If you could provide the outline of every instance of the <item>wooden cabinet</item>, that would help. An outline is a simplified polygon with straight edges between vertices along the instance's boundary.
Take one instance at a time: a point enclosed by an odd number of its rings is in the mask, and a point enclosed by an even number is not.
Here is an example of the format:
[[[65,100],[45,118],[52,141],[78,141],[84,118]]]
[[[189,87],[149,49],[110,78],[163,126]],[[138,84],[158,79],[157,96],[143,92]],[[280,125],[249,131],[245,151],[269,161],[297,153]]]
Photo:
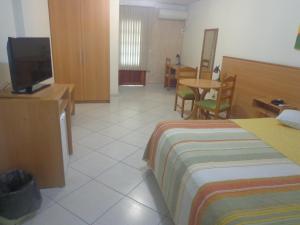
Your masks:
[[[109,0],[48,0],[49,8],[51,31],[51,36],[55,83],[72,83],[76,85],[75,101],[92,101],[105,102],[109,101],[109,10]]]

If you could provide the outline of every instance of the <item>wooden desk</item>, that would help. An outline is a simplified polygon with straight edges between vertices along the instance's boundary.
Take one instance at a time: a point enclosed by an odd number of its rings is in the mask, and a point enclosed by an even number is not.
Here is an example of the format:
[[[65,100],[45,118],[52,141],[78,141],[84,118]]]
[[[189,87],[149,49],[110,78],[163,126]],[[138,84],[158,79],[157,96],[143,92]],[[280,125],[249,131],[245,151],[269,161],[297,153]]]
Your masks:
[[[73,151],[72,146],[71,119],[71,112],[70,93],[68,85],[54,84],[53,85],[33,94],[12,94],[10,90],[0,91],[0,172],[16,168],[23,169],[31,173],[35,176],[40,187],[60,187],[65,185],[63,147],[66,145],[70,155]],[[64,111],[66,115],[66,138],[63,134],[60,118]]]
[[[221,87],[221,83],[218,81],[202,79],[182,79],[178,82],[182,85],[184,85],[191,88],[193,90],[195,98],[195,102],[198,102],[204,99],[205,95],[211,90],[209,89],[218,89]],[[197,112],[198,110],[196,105],[195,103],[193,109],[191,113],[186,119],[197,119]],[[203,90],[201,94],[200,93],[199,89],[201,89]]]

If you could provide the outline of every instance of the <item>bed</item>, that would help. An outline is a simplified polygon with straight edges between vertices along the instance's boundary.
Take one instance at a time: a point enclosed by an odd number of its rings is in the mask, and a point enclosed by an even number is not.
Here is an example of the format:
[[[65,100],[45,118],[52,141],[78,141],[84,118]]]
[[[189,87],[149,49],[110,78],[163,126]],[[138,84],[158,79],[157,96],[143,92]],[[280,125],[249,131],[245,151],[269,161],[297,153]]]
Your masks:
[[[144,157],[154,174],[159,185],[170,213],[176,225],[234,225],[253,224],[257,225],[282,224],[300,224],[300,131],[282,125],[273,118],[256,119],[213,121],[168,121],[158,124],[149,141]]]

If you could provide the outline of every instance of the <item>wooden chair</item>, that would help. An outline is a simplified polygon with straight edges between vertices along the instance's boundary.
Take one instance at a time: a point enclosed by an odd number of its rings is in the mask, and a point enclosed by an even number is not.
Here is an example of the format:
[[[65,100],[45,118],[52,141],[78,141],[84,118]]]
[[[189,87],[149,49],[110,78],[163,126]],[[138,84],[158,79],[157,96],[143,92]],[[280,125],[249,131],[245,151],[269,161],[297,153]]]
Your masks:
[[[183,117],[185,106],[185,101],[187,100],[191,100],[192,102],[191,110],[194,106],[194,99],[195,101],[194,93],[191,88],[184,86],[179,84],[179,80],[182,79],[195,79],[197,78],[197,74],[198,68],[184,67],[179,69],[176,78],[177,79],[176,90],[175,98],[174,111],[176,111],[178,106],[179,109],[181,109],[181,117]],[[181,105],[179,104],[178,103],[178,98],[181,98]]]
[[[170,88],[171,87],[171,83],[175,81],[176,81],[175,74],[172,74],[171,71],[171,60],[170,58],[166,58],[165,65],[165,72],[164,87]]]
[[[220,113],[225,112],[226,112],[226,119],[230,118],[231,111],[233,98],[234,94],[236,79],[236,75],[232,76],[227,76],[225,75],[223,79],[221,81],[221,87],[218,91],[216,100],[210,99],[206,99],[196,103],[196,105],[200,110],[200,112],[204,114],[207,120],[210,116],[212,112],[215,119],[219,119],[219,118],[223,119],[224,118],[220,117]]]

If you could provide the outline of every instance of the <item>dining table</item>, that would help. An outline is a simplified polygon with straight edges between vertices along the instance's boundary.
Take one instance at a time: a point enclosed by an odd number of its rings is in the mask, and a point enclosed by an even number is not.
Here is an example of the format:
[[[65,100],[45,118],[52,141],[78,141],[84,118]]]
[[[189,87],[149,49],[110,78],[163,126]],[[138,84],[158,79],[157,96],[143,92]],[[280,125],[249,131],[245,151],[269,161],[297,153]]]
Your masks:
[[[198,79],[181,79],[179,80],[179,84],[189,87],[193,91],[195,98],[195,103],[193,107],[192,112],[184,119],[198,119],[198,108],[196,103],[199,102],[204,99],[207,93],[212,89],[216,90],[220,89],[221,85],[221,83],[220,81],[204,79],[200,79],[196,78]],[[201,92],[199,91],[202,90]]]

